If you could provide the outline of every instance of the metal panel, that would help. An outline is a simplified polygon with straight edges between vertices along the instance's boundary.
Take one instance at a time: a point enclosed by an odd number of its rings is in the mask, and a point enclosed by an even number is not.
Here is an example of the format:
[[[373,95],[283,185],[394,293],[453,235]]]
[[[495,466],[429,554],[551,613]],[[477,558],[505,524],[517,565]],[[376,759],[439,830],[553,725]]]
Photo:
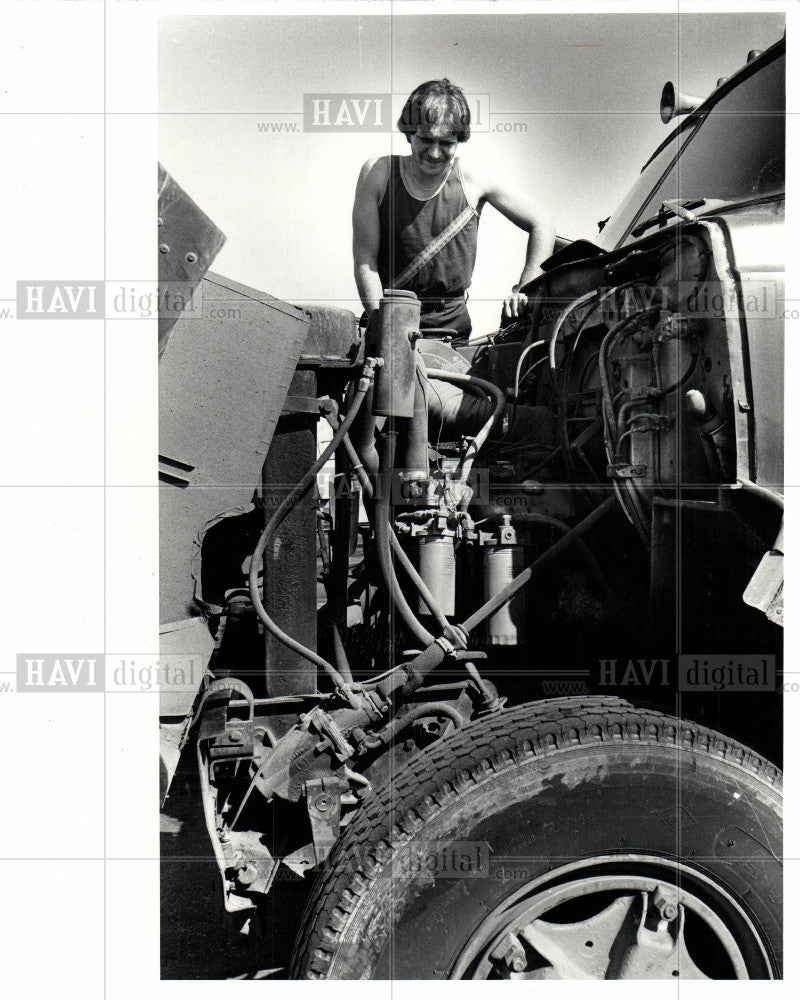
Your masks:
[[[158,170],[158,264],[159,286],[162,293],[168,284],[179,283],[186,286],[187,290],[194,289],[208,270],[225,242],[226,237],[211,220],[182,189],[159,163]],[[163,354],[178,314],[164,310],[159,314],[159,359]]]
[[[783,493],[783,475],[784,403],[783,399],[785,290],[783,269],[786,258],[783,201],[729,212],[723,218],[740,281],[741,300],[747,339],[747,357],[752,396],[756,465],[754,479],[759,485]]]
[[[261,471],[311,320],[306,312],[256,290],[211,273],[201,283],[202,315],[183,315],[177,322],[160,366],[160,565],[161,621],[179,620],[193,613],[193,598],[199,594],[199,544],[205,529],[224,514],[250,509],[253,497],[261,482]]]
[[[264,603],[270,615],[283,630],[307,647],[315,651],[317,642],[316,489],[311,489],[282,520],[271,539],[264,557]],[[264,518],[267,522],[285,497],[302,478],[316,459],[316,433],[317,415],[299,412],[282,414],[273,436],[263,471]],[[265,632],[265,668],[267,693],[271,696],[316,692],[316,666]],[[293,396],[311,397],[316,395],[316,373],[312,371],[297,371],[292,382],[289,403]]]
[[[355,315],[348,310],[325,306],[310,306],[311,320],[308,336],[302,354],[301,361],[302,365],[313,365],[319,368],[347,368],[362,364],[364,360],[364,340]]]

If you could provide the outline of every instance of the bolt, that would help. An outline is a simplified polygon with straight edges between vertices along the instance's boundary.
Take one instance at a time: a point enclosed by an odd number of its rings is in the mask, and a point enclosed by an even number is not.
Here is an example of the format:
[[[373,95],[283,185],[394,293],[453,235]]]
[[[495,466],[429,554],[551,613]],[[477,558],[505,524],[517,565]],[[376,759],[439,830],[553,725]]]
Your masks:
[[[659,915],[662,920],[671,921],[675,919],[678,915],[679,910],[678,905],[678,897],[676,891],[669,887],[659,886],[654,893],[652,897],[653,904]]]
[[[326,794],[322,794],[317,797],[314,802],[314,805],[317,810],[321,812],[326,812],[332,807],[333,803],[332,797]]]
[[[524,971],[527,966],[527,960],[525,952],[519,939],[509,933],[491,954],[491,958],[501,961],[512,971],[518,973]]]
[[[238,730],[230,730],[227,735],[230,743],[237,744],[241,744],[243,741],[243,737],[242,733]]]
[[[197,261],[197,254],[193,252],[186,253],[186,262],[193,263]]]
[[[166,254],[170,252],[170,247],[166,244],[161,244],[159,248],[159,249],[162,254]]]

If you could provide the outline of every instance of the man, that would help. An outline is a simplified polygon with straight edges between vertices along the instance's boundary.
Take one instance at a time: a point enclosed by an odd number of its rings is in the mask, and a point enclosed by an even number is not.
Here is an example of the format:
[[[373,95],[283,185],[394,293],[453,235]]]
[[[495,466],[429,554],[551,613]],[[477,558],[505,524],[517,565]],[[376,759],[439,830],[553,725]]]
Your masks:
[[[475,263],[479,215],[486,202],[529,234],[526,258],[520,278],[503,304],[504,317],[516,317],[527,299],[518,289],[540,273],[540,263],[552,253],[555,232],[550,218],[526,195],[510,187],[491,170],[476,164],[462,164],[457,156],[458,146],[470,137],[470,112],[464,93],[446,79],[424,82],[409,96],[398,122],[411,147],[409,156],[384,156],[368,160],[362,168],[357,185],[353,213],[353,246],[355,277],[362,303],[368,315],[377,307],[384,288],[404,288],[415,292],[422,302],[421,328],[425,329],[444,328],[455,331],[458,341],[466,341],[472,328],[465,301]]]

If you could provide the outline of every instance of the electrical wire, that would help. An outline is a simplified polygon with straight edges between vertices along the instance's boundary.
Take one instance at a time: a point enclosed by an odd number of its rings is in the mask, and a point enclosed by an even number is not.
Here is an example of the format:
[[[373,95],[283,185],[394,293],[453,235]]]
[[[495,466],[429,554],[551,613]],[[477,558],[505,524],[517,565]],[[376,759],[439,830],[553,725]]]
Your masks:
[[[521,353],[516,366],[514,386],[514,400],[518,401],[519,390],[521,379],[521,370],[524,359],[532,350],[547,343],[544,339],[540,339],[527,346]],[[526,378],[528,374],[531,369],[526,372]],[[533,367],[540,362],[536,362]]]
[[[548,354],[550,362],[550,368],[554,373],[557,369],[555,358],[556,345],[558,336],[565,321],[572,312],[579,307],[595,298],[599,297],[600,293],[599,290],[594,290],[574,300],[564,309],[557,319],[550,337]]]
[[[616,461],[618,439],[611,387],[608,375],[608,354],[612,346],[627,329],[644,316],[658,311],[658,307],[647,307],[634,312],[611,327],[601,343],[598,354],[598,370],[602,393],[601,411],[603,416],[605,448],[609,463],[613,465]],[[620,482],[615,478],[613,482],[615,493],[626,515],[638,532],[645,548],[649,548],[648,520],[644,513],[641,499],[633,482],[626,478]]]

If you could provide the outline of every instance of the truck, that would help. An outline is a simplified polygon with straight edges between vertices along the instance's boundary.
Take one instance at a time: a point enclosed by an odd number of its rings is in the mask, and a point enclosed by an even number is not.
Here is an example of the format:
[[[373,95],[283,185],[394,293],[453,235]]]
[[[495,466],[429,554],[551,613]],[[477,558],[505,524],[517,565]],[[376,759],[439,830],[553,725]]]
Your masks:
[[[164,171],[158,184],[161,286],[195,289],[181,309],[160,316],[161,661],[203,663],[200,683],[162,687],[162,807],[168,810],[175,769],[189,768],[200,797],[227,921],[294,936],[294,954],[283,975],[299,979],[775,979],[782,970],[781,672],[783,611],[784,39],[697,100],[665,86],[660,116],[677,122],[594,240],[561,241],[529,286],[520,316],[460,347],[445,330],[420,332],[420,302],[404,289],[389,289],[367,324],[339,307],[302,309],[208,271],[225,237]],[[279,887],[306,907],[278,918],[267,902]]]

